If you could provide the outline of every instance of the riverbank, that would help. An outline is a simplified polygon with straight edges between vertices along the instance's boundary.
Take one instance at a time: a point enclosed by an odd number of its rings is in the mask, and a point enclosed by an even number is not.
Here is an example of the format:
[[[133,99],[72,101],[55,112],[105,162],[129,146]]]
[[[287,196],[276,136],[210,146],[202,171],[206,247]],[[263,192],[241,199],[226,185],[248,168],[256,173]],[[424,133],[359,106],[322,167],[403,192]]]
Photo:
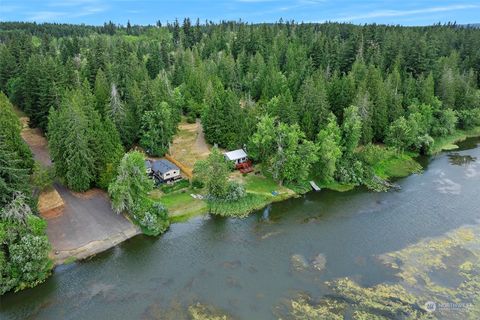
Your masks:
[[[245,198],[232,203],[222,202],[210,204],[203,198],[203,191],[190,187],[170,193],[164,194],[159,189],[151,193],[151,198],[164,204],[168,209],[171,223],[185,222],[192,218],[212,213],[222,216],[237,217],[245,217],[255,211],[260,210],[273,203],[284,201],[291,198],[298,197],[312,191],[309,181],[313,181],[323,189],[339,192],[346,192],[358,187],[353,184],[343,184],[335,181],[327,183],[320,181],[313,177],[302,183],[290,184],[283,186],[278,185],[272,178],[252,173],[247,175],[243,175],[236,171],[231,174],[230,179],[244,185],[247,194]],[[375,175],[386,180],[405,177],[423,170],[421,166],[414,158],[415,154],[404,153],[400,154],[392,150],[388,150],[381,146],[376,146],[377,154],[375,158],[375,162],[371,164]]]
[[[191,218],[217,211],[223,211],[225,215],[231,214],[235,216],[244,217],[254,211],[259,210],[273,203],[283,201],[312,191],[308,182],[280,187],[271,179],[261,176],[249,175],[245,177],[235,172],[233,179],[245,185],[247,193],[246,199],[232,204],[219,204],[212,208],[203,200],[194,198],[189,195],[198,191],[189,189],[164,196],[157,194],[154,199],[163,202],[168,208],[171,215],[170,219],[171,223],[184,222]],[[371,163],[375,175],[385,180],[404,178],[412,174],[421,172],[422,167],[415,159],[419,154],[406,152],[398,153],[392,150],[388,150],[382,146],[376,146],[379,151]],[[455,144],[470,138],[480,136],[480,126],[471,130],[458,130],[453,134],[446,137],[436,138],[431,151],[431,155],[458,148]],[[351,184],[342,184],[336,181],[327,183],[312,178],[321,188],[339,192],[346,192],[354,189],[358,186]]]
[[[454,150],[459,147],[455,143],[461,142],[469,138],[480,137],[480,127],[477,127],[470,130],[456,130],[454,134],[445,137],[439,138],[434,138],[434,143],[429,154],[434,155],[444,151]]]

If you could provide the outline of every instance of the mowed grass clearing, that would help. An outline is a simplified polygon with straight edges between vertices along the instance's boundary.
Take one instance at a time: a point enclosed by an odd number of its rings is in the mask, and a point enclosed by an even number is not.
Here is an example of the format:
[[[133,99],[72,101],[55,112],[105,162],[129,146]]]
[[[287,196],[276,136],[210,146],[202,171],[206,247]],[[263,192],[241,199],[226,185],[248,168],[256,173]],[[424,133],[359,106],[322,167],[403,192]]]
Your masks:
[[[246,189],[247,193],[251,193],[262,194],[267,196],[276,197],[281,197],[287,195],[291,196],[295,193],[286,187],[284,186],[280,186],[271,178],[260,175],[249,174],[242,179]],[[272,192],[277,192],[278,194],[277,196],[273,196]]]
[[[163,194],[161,191],[157,189],[151,192],[150,197],[154,200],[158,201],[165,205],[172,220],[177,221],[182,221],[194,216],[203,214],[207,212],[207,203],[203,200],[193,198],[190,194],[193,193],[197,193],[198,191],[189,188],[183,190],[174,192],[167,194]]]

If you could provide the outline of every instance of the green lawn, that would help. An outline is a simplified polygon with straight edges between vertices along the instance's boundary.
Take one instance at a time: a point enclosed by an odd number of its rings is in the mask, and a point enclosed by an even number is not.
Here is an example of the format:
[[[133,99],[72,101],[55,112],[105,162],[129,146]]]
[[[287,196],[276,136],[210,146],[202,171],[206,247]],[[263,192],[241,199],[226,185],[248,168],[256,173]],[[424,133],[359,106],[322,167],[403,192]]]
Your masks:
[[[334,182],[318,184],[320,188],[325,189],[327,189],[340,192],[344,192],[349,191],[355,188],[355,185],[351,184],[342,184],[338,182],[334,181]]]
[[[267,177],[250,174],[243,178],[245,186],[247,192],[272,196],[272,192],[275,191],[278,193],[278,196],[293,194],[292,190],[289,189],[284,186],[278,185],[273,179]]]
[[[187,190],[175,192],[167,194],[163,194],[158,190],[154,190],[150,195],[152,199],[161,202],[168,209],[169,215],[173,220],[177,221],[182,220],[182,216],[185,220],[190,217],[202,214],[207,212],[207,205],[205,201],[191,197],[190,193],[197,193],[197,190],[185,189]]]
[[[209,209],[210,212],[215,213],[221,216],[238,217],[244,217],[253,211],[260,209],[272,202],[273,196],[264,195],[255,193],[248,193],[245,197],[237,201],[233,202],[214,202],[210,204]]]

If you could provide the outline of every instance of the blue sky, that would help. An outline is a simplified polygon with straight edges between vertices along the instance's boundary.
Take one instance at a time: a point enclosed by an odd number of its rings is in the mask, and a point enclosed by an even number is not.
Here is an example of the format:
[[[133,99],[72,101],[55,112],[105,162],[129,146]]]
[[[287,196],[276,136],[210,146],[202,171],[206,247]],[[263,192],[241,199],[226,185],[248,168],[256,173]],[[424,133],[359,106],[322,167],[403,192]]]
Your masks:
[[[180,20],[187,16],[193,19],[200,18],[202,22],[206,19],[214,21],[240,19],[250,22],[273,22],[279,19],[312,22],[336,21],[360,24],[372,22],[390,24],[415,25],[427,25],[439,22],[457,21],[459,24],[480,22],[480,0],[473,1],[429,0],[381,0],[365,1],[342,0],[181,0],[20,0],[0,0],[0,21],[24,21],[82,23],[99,25],[108,20],[123,24],[129,20],[134,24],[154,24],[158,19],[163,22],[172,21],[176,18]]]

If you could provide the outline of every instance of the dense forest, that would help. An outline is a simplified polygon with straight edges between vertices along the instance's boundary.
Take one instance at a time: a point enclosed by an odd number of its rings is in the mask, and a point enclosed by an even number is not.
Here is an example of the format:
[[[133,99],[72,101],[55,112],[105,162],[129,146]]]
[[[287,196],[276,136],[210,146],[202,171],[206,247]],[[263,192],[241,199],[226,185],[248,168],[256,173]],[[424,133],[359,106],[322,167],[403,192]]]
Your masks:
[[[30,117],[30,125],[41,128],[47,136],[57,173],[71,189],[81,191],[97,186],[106,189],[113,179],[124,151],[138,145],[153,157],[165,155],[182,115],[189,121],[201,118],[207,141],[227,149],[247,147],[254,159],[266,165],[278,182],[299,182],[315,171],[321,180],[360,183],[371,176],[357,151],[359,146],[386,144],[400,151],[428,153],[435,138],[450,135],[457,129],[469,129],[480,125],[480,30],[451,24],[425,27],[409,27],[374,25],[357,26],[349,24],[301,24],[290,22],[252,25],[240,22],[203,23],[186,20],[162,25],[161,21],[155,26],[118,26],[110,22],[98,27],[62,24],[2,23],[0,35],[0,88],[10,100]]]
[[[52,264],[48,257],[50,245],[45,233],[46,222],[36,215],[36,202],[33,185],[37,185],[35,177],[37,173],[30,150],[20,135],[21,127],[20,121],[14,112],[13,107],[4,94],[0,93],[0,295],[11,290],[20,290],[28,287],[32,287],[44,281],[50,273]]]
[[[272,24],[248,24],[240,22],[203,23],[186,20],[163,25],[160,21],[154,26],[119,26],[110,22],[98,27],[81,25],[21,23],[0,23],[0,168],[0,262],[1,292],[35,285],[45,279],[51,267],[47,257],[49,246],[45,234],[45,222],[36,216],[36,202],[30,181],[36,174],[31,152],[20,137],[21,124],[14,112],[14,105],[30,117],[30,126],[42,129],[48,140],[56,176],[72,190],[83,191],[96,187],[109,189],[115,211],[131,211],[148,234],[164,232],[168,226],[166,208],[147,198],[153,182],[137,173],[144,166],[142,153],[125,151],[140,147],[151,156],[162,156],[167,152],[181,118],[191,122],[201,119],[207,141],[224,149],[245,148],[266,174],[279,183],[299,183],[313,176],[324,183],[365,184],[373,189],[382,189],[382,182],[370,167],[387,152],[418,154],[429,153],[435,141],[461,130],[469,130],[480,126],[480,30],[451,24],[419,27],[337,24],[302,24],[282,21]],[[223,156],[215,147],[210,157],[196,166],[197,173],[208,190],[210,199],[238,199],[246,194],[239,184],[227,183],[229,167],[222,163]]]

